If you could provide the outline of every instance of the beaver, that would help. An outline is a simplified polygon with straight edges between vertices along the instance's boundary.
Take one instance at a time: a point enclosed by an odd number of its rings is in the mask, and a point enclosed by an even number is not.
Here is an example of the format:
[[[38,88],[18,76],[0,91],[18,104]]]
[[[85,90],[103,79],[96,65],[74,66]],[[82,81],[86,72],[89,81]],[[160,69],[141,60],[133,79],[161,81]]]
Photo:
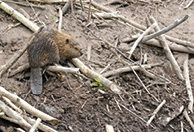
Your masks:
[[[76,58],[82,55],[81,49],[82,49],[80,45],[73,36],[61,32],[53,29],[44,28],[39,32],[36,35],[32,42],[28,48],[28,52],[29,64],[31,68],[31,89],[33,94],[41,94],[42,92],[42,75],[41,70],[47,66],[50,65],[54,64],[63,63],[67,60],[72,58]]]

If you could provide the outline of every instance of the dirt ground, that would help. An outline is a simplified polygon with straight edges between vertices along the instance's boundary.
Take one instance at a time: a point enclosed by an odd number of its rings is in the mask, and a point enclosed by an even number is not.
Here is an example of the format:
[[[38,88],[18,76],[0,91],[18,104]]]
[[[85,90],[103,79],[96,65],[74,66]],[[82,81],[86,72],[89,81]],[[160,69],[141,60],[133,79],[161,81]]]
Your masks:
[[[107,88],[103,88],[104,94],[100,93],[97,87],[91,87],[93,80],[86,77],[75,74],[67,74],[63,77],[53,77],[46,73],[43,76],[43,93],[38,96],[31,94],[30,85],[29,69],[22,72],[12,77],[7,77],[10,72],[27,63],[28,61],[26,53],[14,64],[1,80],[0,85],[9,91],[16,94],[38,109],[60,120],[60,123],[56,125],[51,125],[45,122],[42,122],[60,132],[102,132],[106,131],[105,124],[113,125],[115,132],[139,132],[144,131],[157,132],[164,132],[181,131],[181,123],[183,126],[183,131],[188,132],[193,130],[183,115],[181,114],[165,126],[165,119],[172,116],[174,113],[178,112],[181,106],[188,108],[188,96],[185,81],[179,80],[172,68],[170,63],[167,59],[163,49],[152,46],[141,44],[137,47],[132,57],[133,62],[125,59],[119,53],[111,51],[105,44],[92,34],[94,34],[114,45],[119,41],[127,37],[142,33],[134,27],[126,24],[120,23],[114,19],[109,19],[105,20],[94,18],[91,19],[91,23],[86,29],[87,19],[87,11],[82,12],[80,7],[75,4],[74,11],[74,15],[70,10],[63,16],[62,31],[76,37],[83,49],[84,54],[79,58],[82,62],[93,70],[99,73],[108,65],[110,65],[104,73],[111,70],[129,66],[123,62],[127,62],[133,65],[139,63],[143,56],[147,55],[147,64],[151,64],[164,63],[147,70],[170,80],[171,84],[166,84],[164,80],[159,79],[153,80],[144,74],[143,72],[137,71],[137,74],[145,86],[149,86],[148,89],[151,94],[148,94],[137,77],[133,72],[124,73],[114,76],[108,78],[122,88],[122,95],[117,95]],[[119,3],[109,4],[110,0],[94,0],[99,4],[103,5],[112,10],[139,24],[146,26],[146,16],[151,15],[156,19],[161,29],[173,23],[175,20],[180,19],[186,15],[190,15],[189,19],[171,31],[166,34],[179,39],[194,42],[192,36],[194,33],[194,19],[193,14],[194,8],[194,4],[184,10],[180,9],[182,0],[148,0],[148,3],[136,2],[131,2],[123,5]],[[12,25],[19,22],[12,17],[0,9],[0,66],[5,64],[20,50],[27,44],[32,33],[28,28],[21,24],[15,27],[9,28]],[[43,23],[49,28],[57,29],[59,17],[58,7],[62,8],[65,4],[40,4],[47,9],[33,8],[12,3],[13,0],[7,0],[7,3],[16,10],[22,13],[21,9],[28,13],[30,19],[39,25]],[[16,131],[19,126],[6,121],[0,118],[0,131]],[[189,70],[191,86],[194,86],[194,62],[193,55],[189,54]],[[163,100],[167,101],[156,115],[149,128],[146,125],[146,123],[152,115],[154,111]],[[127,56],[132,44],[120,42],[117,47]],[[183,71],[183,57],[185,54],[177,52],[172,52],[178,62]],[[88,50],[91,45],[91,56],[88,61]],[[194,121],[193,113],[189,113],[191,120]],[[67,66],[73,67],[72,63],[68,62]],[[18,0],[21,3],[26,3],[26,1]]]

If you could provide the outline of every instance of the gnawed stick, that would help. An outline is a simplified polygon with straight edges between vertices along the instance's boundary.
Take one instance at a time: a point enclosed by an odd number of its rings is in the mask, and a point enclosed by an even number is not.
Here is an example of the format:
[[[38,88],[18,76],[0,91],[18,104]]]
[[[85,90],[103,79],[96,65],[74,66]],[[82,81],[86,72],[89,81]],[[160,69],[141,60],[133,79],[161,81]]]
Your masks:
[[[193,99],[193,95],[191,86],[190,81],[189,75],[188,60],[189,57],[188,54],[185,54],[184,57],[185,58],[184,61],[183,67],[184,71],[183,72],[185,79],[186,86],[189,100],[188,109],[192,114],[193,112],[193,101],[194,103]]]
[[[134,66],[128,67],[130,66],[121,68],[106,72],[103,74],[102,75],[102,76],[107,77],[120,74],[123,73],[132,71],[132,67],[133,69],[133,70],[137,71],[142,69],[141,68],[140,66]],[[152,67],[152,65],[142,65],[143,68],[148,69]]]
[[[62,9],[59,7],[58,6],[59,12],[59,20],[58,31],[62,32],[61,31],[62,23],[62,16],[63,18],[62,14],[63,15]]]
[[[164,40],[166,40],[163,34],[160,36],[158,36],[162,46],[163,46],[164,51],[167,57],[171,63],[173,67],[175,72],[177,75],[179,79],[184,80],[181,70],[172,53],[170,50],[171,49],[167,46],[169,45],[165,43],[167,42]],[[150,17],[151,24],[152,23],[156,23],[156,20],[152,17]],[[159,31],[160,30],[158,24],[155,28],[156,31]]]
[[[174,43],[167,43],[170,49],[174,51],[187,53],[192,54],[194,54],[194,48],[185,47],[185,46]],[[162,47],[159,41],[155,39],[151,39],[145,42],[142,43],[145,44],[158,47],[162,48]],[[131,36],[132,37],[125,38],[122,40],[120,41],[126,43],[127,43],[137,39],[139,37],[135,37]]]
[[[166,102],[166,100],[163,100],[163,101],[154,111],[152,115],[146,124],[146,126],[149,126],[152,121],[155,117],[156,115],[162,107]]]
[[[193,131],[194,131],[194,125],[187,112],[186,109],[185,109],[183,113],[184,116],[189,123]]]
[[[15,121],[13,122],[19,125],[26,130],[29,130],[31,127],[31,125],[25,120],[21,117],[19,113],[16,112],[6,105],[5,104],[4,102],[0,101],[0,109],[7,115],[12,119]],[[6,116],[1,116],[2,119],[2,117],[6,118]]]
[[[130,59],[134,51],[138,44],[142,41],[143,37],[151,31],[157,24],[158,23],[154,23],[145,31],[144,31],[142,35],[140,35],[133,45],[130,51],[129,52],[129,57]]]
[[[10,105],[10,107],[11,107],[15,110],[20,114],[22,114],[23,113],[21,109],[19,108],[14,104],[7,98],[3,96],[2,97],[5,101],[6,103]]]
[[[5,3],[1,1],[0,2],[0,8],[2,9],[9,14],[15,18],[22,23],[27,27],[33,31],[34,32],[38,31],[39,29],[39,27],[34,23],[23,16],[22,14],[15,10],[11,7]]]
[[[35,124],[37,122],[33,119],[30,119],[32,118],[25,116],[27,115],[21,114],[20,110],[21,111],[21,110],[22,109],[18,110],[19,108],[17,106],[13,106],[16,108],[14,108],[18,113],[19,111],[19,113],[23,118],[25,120],[31,125]],[[57,131],[41,123],[40,123],[38,127],[40,130],[48,132],[57,132]],[[5,98],[10,101],[8,101],[10,105],[10,102],[13,104],[9,99],[3,96],[3,100]],[[0,116],[2,116],[3,115],[5,114],[2,112],[2,115],[1,114],[0,112]],[[11,117],[10,119],[12,119]]]
[[[57,119],[46,114],[35,108],[22,99],[16,95],[9,92],[2,87],[0,87],[0,95],[3,96],[7,97],[9,99],[13,102],[19,105],[28,112],[35,116],[40,118],[45,121],[46,121],[52,124],[56,124],[59,123],[59,119],[58,121]]]
[[[45,125],[41,123],[40,123],[38,127],[40,130],[47,132],[58,132],[52,128],[50,128],[50,127]],[[24,115],[22,115],[23,118],[32,125],[37,121],[33,119]]]
[[[47,70],[52,72],[56,72],[71,73],[75,73],[79,71],[79,68],[76,68],[64,67],[60,65],[55,65],[51,66],[48,66]],[[31,68],[30,67],[28,62],[27,64],[25,64],[12,71],[9,72],[11,73],[7,76],[10,77],[11,77],[23,71],[29,69],[27,68]]]
[[[91,0],[91,4],[97,8],[102,10],[106,12],[113,12],[111,10],[106,7],[103,6],[97,3],[93,0]],[[88,1],[89,3],[89,0]]]
[[[112,125],[105,124],[107,125],[105,125],[106,129],[106,132],[114,132],[114,129]]]
[[[29,67],[30,69],[29,63],[22,65],[17,68],[17,69],[10,71],[9,75],[7,76],[10,77],[15,76],[17,74],[28,69]]]
[[[34,2],[47,3],[51,4],[52,3],[65,3],[69,1],[70,0],[30,0],[28,1]]]
[[[80,68],[80,71],[87,76],[93,79],[95,79],[100,78],[100,82],[102,83],[107,87],[111,89],[114,93],[119,94],[121,93],[120,88],[115,84],[111,81],[107,79],[101,75],[96,72],[93,71],[83,64],[79,59],[75,58],[72,59],[73,64],[79,68]]]
[[[30,132],[34,132],[37,128],[39,125],[41,121],[41,119],[39,117],[29,131]]]
[[[162,123],[164,127],[165,126],[169,124],[169,122],[173,120],[177,117],[183,112],[184,108],[184,106],[181,106],[178,111],[174,111],[171,115],[170,113],[170,117],[165,117],[162,119]]]

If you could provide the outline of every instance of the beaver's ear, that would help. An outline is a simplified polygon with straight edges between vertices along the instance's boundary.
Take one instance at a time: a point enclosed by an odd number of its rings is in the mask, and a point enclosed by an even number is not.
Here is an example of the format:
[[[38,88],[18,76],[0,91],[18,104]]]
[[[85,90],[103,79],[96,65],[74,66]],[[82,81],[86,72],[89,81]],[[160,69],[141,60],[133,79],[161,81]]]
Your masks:
[[[69,39],[67,37],[66,42],[66,44],[69,44]]]

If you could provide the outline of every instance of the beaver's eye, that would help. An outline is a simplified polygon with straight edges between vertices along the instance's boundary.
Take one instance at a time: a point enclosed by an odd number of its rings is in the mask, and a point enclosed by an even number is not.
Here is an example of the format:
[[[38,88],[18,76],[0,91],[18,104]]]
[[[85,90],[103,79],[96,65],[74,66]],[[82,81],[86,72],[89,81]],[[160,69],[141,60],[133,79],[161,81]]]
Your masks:
[[[66,44],[70,43],[69,42],[69,39],[66,39]]]
[[[78,50],[77,46],[76,48],[75,46],[75,50]]]

